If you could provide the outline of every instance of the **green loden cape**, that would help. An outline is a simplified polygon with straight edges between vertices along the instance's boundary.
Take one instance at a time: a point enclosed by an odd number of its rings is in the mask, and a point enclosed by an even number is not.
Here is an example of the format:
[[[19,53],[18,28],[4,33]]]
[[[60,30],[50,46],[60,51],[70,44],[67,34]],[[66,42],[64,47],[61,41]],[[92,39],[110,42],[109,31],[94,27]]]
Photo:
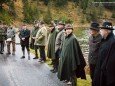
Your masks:
[[[55,42],[58,31],[54,28],[51,32],[49,38],[48,46],[47,55],[48,58],[55,59]]]
[[[57,75],[60,80],[60,81],[65,80],[70,80],[70,78],[73,72],[74,73],[75,73],[77,78],[86,79],[86,77],[85,73],[84,68],[86,64],[85,60],[84,59],[83,55],[78,42],[75,36],[76,35],[71,34],[67,37],[66,38],[64,42],[64,46],[63,44],[61,55],[59,60],[58,75]]]

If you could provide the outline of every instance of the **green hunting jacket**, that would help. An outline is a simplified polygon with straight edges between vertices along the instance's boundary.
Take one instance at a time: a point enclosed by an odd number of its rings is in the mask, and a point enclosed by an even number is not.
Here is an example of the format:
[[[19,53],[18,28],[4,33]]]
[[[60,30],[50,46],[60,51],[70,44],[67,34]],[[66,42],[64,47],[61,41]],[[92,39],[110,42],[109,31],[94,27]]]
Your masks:
[[[5,29],[4,28],[0,28],[0,41],[4,41],[5,37]]]

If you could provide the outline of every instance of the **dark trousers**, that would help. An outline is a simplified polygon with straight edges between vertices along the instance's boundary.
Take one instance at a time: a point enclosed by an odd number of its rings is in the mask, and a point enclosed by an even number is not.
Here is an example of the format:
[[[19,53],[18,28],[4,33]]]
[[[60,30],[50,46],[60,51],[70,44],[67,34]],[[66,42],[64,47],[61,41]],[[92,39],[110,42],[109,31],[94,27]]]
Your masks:
[[[70,81],[72,82],[72,86],[77,86],[77,81],[76,72],[74,72],[71,74]]]
[[[61,50],[58,50],[55,55],[55,59],[52,60],[53,68],[56,68],[58,71],[59,60],[61,52]]]
[[[26,51],[25,50],[26,47],[27,51],[30,51],[29,46],[30,45],[21,45],[22,49],[22,51]]]
[[[93,81],[95,70],[96,65],[94,64],[89,64],[90,72],[90,76]]]
[[[0,52],[3,52],[4,48],[3,50],[4,46],[4,42],[2,41],[0,41]]]
[[[33,49],[35,48],[34,44],[35,40],[36,39],[31,38],[30,48]]]
[[[36,48],[34,48],[35,52],[35,57],[39,58],[38,57],[38,51],[36,51],[40,48],[39,47],[38,45],[33,46]]]
[[[39,46],[40,55],[40,59],[44,61],[46,61],[46,57],[45,50],[45,46]]]

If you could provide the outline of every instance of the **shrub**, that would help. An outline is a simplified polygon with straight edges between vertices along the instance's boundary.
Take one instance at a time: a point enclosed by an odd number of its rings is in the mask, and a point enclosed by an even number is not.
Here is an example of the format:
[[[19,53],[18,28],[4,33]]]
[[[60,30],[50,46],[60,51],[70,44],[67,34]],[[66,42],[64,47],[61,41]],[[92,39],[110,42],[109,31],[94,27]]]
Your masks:
[[[0,20],[7,24],[9,24],[13,23],[12,18],[8,12],[7,11],[3,11],[0,15]]]
[[[48,24],[49,24],[52,19],[52,15],[50,11],[50,10],[49,6],[46,14],[43,18],[44,22]]]
[[[73,21],[72,20],[67,18],[68,17],[63,16],[65,17],[59,17],[58,21],[62,21],[66,23],[73,23]]]
[[[23,7],[24,11],[23,14],[24,12],[24,18],[23,22],[29,23],[33,23],[35,20],[39,20],[39,18],[40,12],[38,8],[35,4],[30,4],[29,6],[27,2],[24,3],[24,9]]]
[[[67,4],[68,0],[56,0],[55,2],[56,6],[61,7],[65,6]]]

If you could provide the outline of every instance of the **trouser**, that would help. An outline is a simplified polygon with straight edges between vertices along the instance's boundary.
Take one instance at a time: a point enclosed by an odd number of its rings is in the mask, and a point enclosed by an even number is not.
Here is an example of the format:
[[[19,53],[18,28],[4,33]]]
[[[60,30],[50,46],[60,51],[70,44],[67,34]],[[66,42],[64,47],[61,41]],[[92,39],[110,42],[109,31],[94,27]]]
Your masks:
[[[94,64],[89,64],[90,70],[90,76],[93,81],[95,70],[96,65]]]
[[[25,47],[27,49],[28,55],[29,56],[30,56],[30,52],[29,45],[21,45],[23,54],[24,57],[25,55]]]
[[[39,47],[38,45],[33,46],[36,48],[34,48],[35,52],[35,57],[39,58],[38,57],[38,51],[37,51]]]
[[[9,41],[5,42],[7,43],[7,52],[10,53],[10,46],[12,42],[12,51],[15,52],[15,41]]]
[[[41,60],[46,61],[46,57],[45,50],[45,46],[39,46],[40,54],[40,58]]]
[[[60,55],[61,53],[61,50],[58,50],[55,55],[55,59],[52,60],[53,68],[59,69],[58,68]]]
[[[34,44],[35,40],[36,39],[31,38],[30,48],[33,49],[35,48]]]
[[[4,47],[4,41],[0,41],[0,52],[2,52]]]
[[[74,71],[71,75],[70,80],[72,82],[72,86],[77,86],[77,80],[76,73]]]

